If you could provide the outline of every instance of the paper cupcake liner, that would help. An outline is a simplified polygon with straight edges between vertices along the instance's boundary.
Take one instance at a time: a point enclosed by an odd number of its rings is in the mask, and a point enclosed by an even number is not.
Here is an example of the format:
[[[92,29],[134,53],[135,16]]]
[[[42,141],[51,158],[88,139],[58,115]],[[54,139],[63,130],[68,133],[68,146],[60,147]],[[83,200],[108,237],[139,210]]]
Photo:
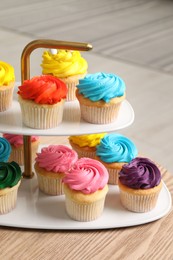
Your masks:
[[[14,161],[18,163],[20,166],[24,165],[24,147],[22,146],[23,147],[19,147],[17,148],[12,146],[12,150],[8,161],[11,162],[9,161]],[[32,158],[32,162],[34,162],[36,155],[36,153],[38,149],[39,142],[33,142],[32,144],[31,142]]]
[[[62,121],[63,114],[64,100],[54,105],[39,105],[35,103],[32,101],[27,102],[26,100],[22,100],[22,98],[19,98],[20,107],[21,107],[22,116],[22,120],[25,125],[32,128],[41,129],[45,129],[57,127]]]
[[[5,214],[9,212],[15,208],[16,207],[17,199],[18,188],[21,182],[20,180],[18,183],[18,184],[11,188],[6,188],[8,189],[1,190],[0,197],[0,214]]]
[[[53,178],[46,176],[44,176],[40,174],[37,171],[38,184],[39,188],[43,193],[54,196],[60,195],[64,194],[63,190],[63,186],[62,179],[61,177],[57,178]]]
[[[65,202],[67,214],[73,219],[79,221],[85,221],[83,222],[91,221],[96,219],[102,214],[104,207],[105,198],[102,199],[89,204],[82,204],[77,202],[70,199],[66,196]]]
[[[61,78],[61,79],[66,85],[68,89],[68,91],[66,101],[72,101],[76,100],[76,89],[77,89],[76,87],[79,83],[79,79],[83,78],[86,75],[84,74],[79,74],[81,75],[77,75],[65,78]]]
[[[120,189],[120,198],[122,205],[130,211],[142,213],[147,212],[153,209],[156,205],[157,200],[158,198],[159,192],[151,194],[143,195],[132,194]]]
[[[70,146],[71,144],[72,149],[76,151],[78,155],[78,158],[86,157],[94,159],[96,154],[96,149],[92,150],[94,151],[90,150],[86,150],[85,148],[79,147],[78,149],[78,146],[74,144],[70,141]]]
[[[69,123],[73,123],[74,121],[78,122],[77,121],[79,122],[81,117],[80,111],[78,106],[74,106],[72,110],[72,108],[71,104],[68,104],[71,102],[68,102],[67,101],[66,106],[64,110],[63,116],[63,120],[68,122]]]
[[[86,152],[88,151],[81,151],[83,150],[79,151],[81,150],[76,150],[76,151],[78,154],[78,158],[87,157],[93,159],[95,158],[95,151],[91,152],[91,151]],[[74,147],[73,149],[75,150]]]
[[[17,149],[14,150],[13,148],[8,161],[10,162],[13,161],[17,162],[19,165],[24,165],[24,153],[22,149],[17,150]]]
[[[121,162],[108,163],[104,162],[100,157],[96,155],[94,158],[95,159],[99,161],[105,166],[107,170],[109,175],[108,184],[116,185],[118,184],[119,174],[120,171],[122,167],[125,163],[123,162],[119,163]]]
[[[68,89],[66,101],[72,101],[76,100],[76,96],[75,93],[77,88],[76,87],[77,83],[78,85],[78,81],[77,81],[73,83],[69,82],[71,83],[66,83],[66,85]]]
[[[7,110],[11,107],[12,103],[13,95],[14,85],[13,83],[5,89],[1,90],[0,93],[0,112],[6,111]]]
[[[119,174],[120,170],[109,168],[107,168],[109,174],[109,178],[108,183],[109,184],[117,185],[118,183]]]
[[[86,121],[90,123],[97,124],[106,124],[111,123],[115,121],[118,115],[121,104],[121,101],[120,103],[112,104],[109,106],[102,107],[90,106],[82,105],[84,104],[80,103],[81,117]]]

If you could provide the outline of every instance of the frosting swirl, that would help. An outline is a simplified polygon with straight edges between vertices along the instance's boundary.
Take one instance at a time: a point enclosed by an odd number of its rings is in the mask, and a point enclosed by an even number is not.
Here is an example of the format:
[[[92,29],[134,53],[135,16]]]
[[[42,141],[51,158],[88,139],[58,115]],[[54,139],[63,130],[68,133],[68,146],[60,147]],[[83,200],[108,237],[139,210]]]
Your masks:
[[[21,135],[9,134],[5,133],[4,132],[3,137],[8,140],[9,143],[15,147],[19,147],[19,146],[23,145],[23,135]],[[34,142],[39,140],[39,137],[37,136],[31,136],[31,142]]]
[[[92,101],[96,101],[103,100],[107,103],[113,98],[119,97],[124,95],[125,93],[125,84],[123,80],[121,78],[114,74],[108,74],[100,72],[93,74],[87,74],[84,78],[79,80],[79,84],[77,86],[78,90],[79,88],[79,93],[84,95],[84,97],[88,98]]]
[[[79,74],[83,74],[87,73],[88,65],[85,59],[81,57],[81,55],[79,51],[59,50],[57,53],[53,54],[49,51],[45,51],[42,56],[42,63],[41,65],[43,74],[50,74],[55,76],[59,78],[65,78],[71,76],[73,76]]]
[[[29,80],[24,81],[23,85],[18,87],[18,94],[24,99],[32,100],[37,103],[40,104],[55,104],[61,101],[61,99],[65,99],[67,94],[67,88],[64,82],[53,76],[49,75],[43,75],[39,76],[36,76]]]
[[[9,158],[11,151],[11,146],[9,142],[5,138],[1,137],[0,138],[0,162],[7,162]]]
[[[100,190],[104,188],[108,181],[108,174],[107,170],[103,164],[96,160],[88,158],[82,157],[84,158],[79,159],[71,169],[65,176],[62,181],[67,184],[72,190],[80,191],[85,194],[88,194],[96,192],[94,191]]]
[[[14,82],[15,80],[14,68],[9,64],[5,62],[1,61],[0,62],[0,86],[9,85],[9,83]]]
[[[138,157],[134,159],[128,164],[123,165],[122,169],[119,174],[119,179],[121,183],[129,187],[129,188],[138,189],[147,189],[152,188],[159,185],[159,184],[161,180],[161,175],[160,171],[156,165],[152,161],[147,158],[142,158]]]
[[[12,187],[16,185],[19,181],[20,180],[22,175],[20,166],[15,162],[14,161],[12,162],[0,162],[0,189],[3,189],[8,187]]]
[[[69,140],[81,147],[94,147],[99,144],[101,139],[105,136],[106,133],[103,133],[99,134],[91,134],[87,135],[71,136],[70,135]]]
[[[60,173],[68,171],[77,160],[78,158],[78,156],[76,152],[68,147],[64,145],[50,145],[47,147],[42,148],[40,153],[37,153],[36,161],[38,164],[40,168],[44,168],[45,170],[50,171],[57,173]]]
[[[129,162],[134,158],[136,157],[138,152],[136,147],[134,143],[128,138],[124,136],[119,134],[114,133],[112,134],[108,134],[104,136],[101,140],[99,145],[96,148],[96,155],[100,157],[102,161],[107,162],[105,163],[122,162]]]

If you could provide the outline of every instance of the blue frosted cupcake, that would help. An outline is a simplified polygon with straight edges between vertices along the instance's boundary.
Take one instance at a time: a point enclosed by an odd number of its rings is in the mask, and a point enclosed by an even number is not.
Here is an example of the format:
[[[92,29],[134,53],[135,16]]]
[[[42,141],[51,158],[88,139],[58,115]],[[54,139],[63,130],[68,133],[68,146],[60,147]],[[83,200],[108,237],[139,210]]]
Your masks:
[[[11,151],[11,147],[10,143],[5,139],[6,138],[0,137],[0,162],[7,162],[9,158]]]
[[[78,100],[80,105],[81,117],[86,121],[90,123],[99,124],[106,124],[114,122],[118,116],[119,110],[123,100],[125,99],[125,89],[126,89],[124,81],[121,78],[114,74],[98,72],[94,74],[87,74],[84,79],[80,79],[77,87],[76,96]]]
[[[128,138],[122,135],[115,133],[105,135],[101,140],[100,143],[96,148],[96,159],[103,163],[106,168],[107,168],[109,175],[109,179],[108,183],[111,184],[118,184],[118,175],[124,164],[128,163],[137,156],[138,152],[136,147],[134,143]]]

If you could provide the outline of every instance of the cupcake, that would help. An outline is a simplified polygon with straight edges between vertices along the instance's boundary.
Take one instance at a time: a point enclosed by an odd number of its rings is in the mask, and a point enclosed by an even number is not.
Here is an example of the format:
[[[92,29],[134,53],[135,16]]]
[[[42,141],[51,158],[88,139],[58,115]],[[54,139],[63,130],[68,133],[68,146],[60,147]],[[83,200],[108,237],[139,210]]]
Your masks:
[[[1,61],[0,62],[0,112],[8,110],[11,107],[12,103],[14,87],[15,78],[14,69],[11,65],[5,62]]]
[[[60,80],[50,75],[43,75],[34,77],[30,80],[24,81],[23,85],[18,87],[18,99],[20,104],[22,115],[22,120],[25,125],[32,128],[41,129],[45,129],[57,127],[62,121],[64,104],[67,93],[67,88],[65,84]]]
[[[23,135],[18,135],[5,133],[4,135],[3,133],[3,137],[8,140],[11,146],[11,153],[8,161],[13,161],[17,162],[20,166],[24,165],[24,150],[23,139]],[[39,141],[39,137],[37,136],[31,136],[31,142],[32,158],[32,162],[34,162],[36,155],[37,149],[38,151]]]
[[[42,70],[42,74],[47,75],[52,75],[60,79],[67,85],[68,91],[67,97],[67,101],[71,101],[76,99],[75,90],[76,92],[76,86],[79,82],[79,79],[83,78],[86,75],[88,67],[87,61],[82,57],[79,51],[59,50],[60,51],[54,50],[51,51],[45,51],[42,56],[42,65],[41,63]]]
[[[19,166],[16,162],[9,162],[11,163],[5,162],[0,162],[0,214],[5,214],[9,212],[16,207],[17,197],[18,189],[21,182],[21,170]]]
[[[118,183],[120,192],[120,199],[123,206],[130,211],[135,212],[147,212],[152,210],[156,205],[160,191],[162,187],[161,175],[160,171],[154,162],[153,162],[147,158],[142,158],[138,157],[133,159],[129,164],[123,165],[122,169],[119,174],[119,179]]]
[[[100,140],[104,137],[106,133],[103,133],[99,134],[91,134],[87,135],[71,136],[69,138],[69,142],[71,146],[78,154],[78,158],[85,157],[93,158],[94,159],[96,151],[96,147],[100,142]]]
[[[84,158],[79,159],[71,169],[68,173],[66,173],[63,179],[64,184],[65,202],[66,210],[68,215],[73,219],[79,221],[91,221],[96,219],[101,216],[104,208],[104,204],[106,195],[108,191],[108,184],[107,186],[108,178],[108,173],[104,165],[94,159],[88,158],[82,157]]]
[[[64,145],[50,145],[50,146],[43,148],[42,148],[40,153],[37,153],[37,156],[35,160],[36,161],[34,165],[35,171],[37,175],[39,188],[42,192],[46,194],[55,196],[56,195],[62,195],[63,193],[63,186],[62,179],[64,176],[64,172],[70,171],[69,170],[77,160],[78,158],[77,153],[68,147]]]
[[[98,72],[98,73],[86,75],[84,79],[80,79],[77,87],[76,96],[79,102],[81,114],[81,118],[90,123],[99,124],[106,124],[114,122],[117,119],[120,107],[122,102],[125,98],[125,84],[123,80],[119,77],[114,74],[109,74]]]
[[[109,175],[109,179],[108,183],[111,184],[117,184],[118,182],[118,176],[119,172],[124,164],[128,163],[137,156],[138,152],[136,147],[134,143],[128,138],[122,135],[115,133],[105,135],[101,140],[100,143],[96,148],[96,155],[95,159],[96,159],[103,163],[106,168],[107,168]]]
[[[10,156],[11,152],[11,146],[8,140],[2,137],[0,137],[0,162],[7,162]]]

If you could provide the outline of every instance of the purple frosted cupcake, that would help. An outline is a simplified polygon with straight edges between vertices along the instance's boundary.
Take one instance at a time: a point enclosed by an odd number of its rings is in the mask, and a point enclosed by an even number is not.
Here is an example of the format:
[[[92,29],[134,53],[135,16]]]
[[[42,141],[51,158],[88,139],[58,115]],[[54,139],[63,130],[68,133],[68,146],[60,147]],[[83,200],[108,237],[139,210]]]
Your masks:
[[[120,191],[120,197],[122,205],[129,210],[135,212],[147,212],[153,209],[156,205],[157,200],[159,194],[162,187],[161,175],[160,171],[154,162],[153,162],[147,158],[143,158],[137,157],[128,164],[123,165],[122,169],[119,174],[119,179],[118,183]]]

